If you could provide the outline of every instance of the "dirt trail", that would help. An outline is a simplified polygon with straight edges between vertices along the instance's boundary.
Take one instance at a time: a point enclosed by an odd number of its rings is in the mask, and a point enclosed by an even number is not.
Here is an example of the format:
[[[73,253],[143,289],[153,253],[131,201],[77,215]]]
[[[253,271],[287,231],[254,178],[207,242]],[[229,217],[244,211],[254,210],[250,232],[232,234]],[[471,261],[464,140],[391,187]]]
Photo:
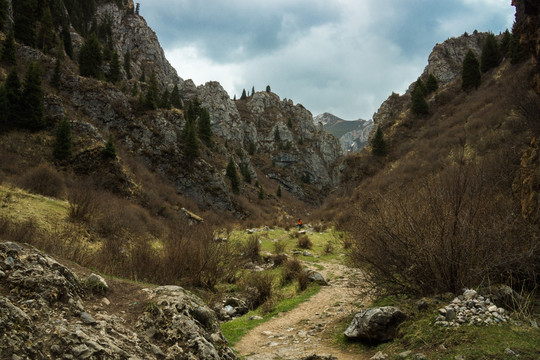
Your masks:
[[[322,287],[319,293],[289,312],[282,313],[273,319],[255,328],[246,334],[234,347],[239,356],[244,356],[247,360],[297,359],[314,354],[321,355],[332,355],[341,360],[351,360],[368,359],[367,354],[360,354],[356,352],[348,352],[340,349],[338,345],[332,343],[336,327],[341,326],[341,320],[349,315],[357,312],[361,309],[359,300],[350,287],[349,278],[356,271],[342,265],[331,263],[324,263],[325,270],[318,271],[329,281],[329,286]]]

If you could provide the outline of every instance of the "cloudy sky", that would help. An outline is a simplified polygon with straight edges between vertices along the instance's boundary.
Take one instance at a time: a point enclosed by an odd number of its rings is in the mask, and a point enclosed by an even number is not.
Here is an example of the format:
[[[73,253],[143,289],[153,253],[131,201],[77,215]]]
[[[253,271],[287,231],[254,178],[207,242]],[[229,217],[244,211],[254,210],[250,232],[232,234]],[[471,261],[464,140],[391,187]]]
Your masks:
[[[141,14],[156,33],[168,59],[183,79],[192,79],[198,85],[213,80],[219,81],[231,97],[240,95],[243,89],[261,91],[268,85],[282,98],[288,98],[305,106],[315,115],[325,112],[330,112],[344,119],[370,119],[379,106],[392,92],[402,93],[422,73],[433,46],[449,38],[477,30],[498,33],[512,27],[515,10],[510,0],[239,0],[139,0]]]

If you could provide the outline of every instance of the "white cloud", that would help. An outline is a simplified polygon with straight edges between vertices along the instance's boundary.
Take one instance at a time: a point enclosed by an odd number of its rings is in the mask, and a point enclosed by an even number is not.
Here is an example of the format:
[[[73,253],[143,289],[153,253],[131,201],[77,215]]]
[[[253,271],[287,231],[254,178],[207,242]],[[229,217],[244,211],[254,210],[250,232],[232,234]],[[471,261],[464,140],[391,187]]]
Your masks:
[[[146,2],[141,10],[162,41],[167,57],[183,79],[191,78],[198,84],[213,80],[218,80],[231,96],[240,95],[243,88],[263,90],[267,84],[279,95],[301,103],[315,114],[328,111],[347,119],[363,118],[369,119],[379,106],[392,92],[403,92],[424,69],[430,51],[437,42],[475,30],[499,32],[512,25],[514,10],[507,0],[419,0],[412,1],[392,0],[369,1],[365,0],[276,0],[270,1],[232,0],[225,2],[218,0],[179,1],[173,0],[141,0]]]

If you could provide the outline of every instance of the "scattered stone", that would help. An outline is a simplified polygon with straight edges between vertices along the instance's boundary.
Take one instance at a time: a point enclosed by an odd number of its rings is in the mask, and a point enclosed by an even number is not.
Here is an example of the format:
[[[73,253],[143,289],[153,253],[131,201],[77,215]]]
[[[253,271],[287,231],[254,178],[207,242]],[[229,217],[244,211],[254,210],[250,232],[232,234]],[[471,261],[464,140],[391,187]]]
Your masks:
[[[110,304],[110,301],[106,298],[105,297],[101,299],[101,303],[107,306],[111,305]]]
[[[516,352],[509,348],[506,348],[504,351],[505,354],[513,357],[519,357],[519,356]]]
[[[107,283],[103,277],[94,273],[93,273],[87,278],[86,282],[88,287],[94,291],[98,291],[105,292],[109,289],[109,287]]]
[[[418,353],[414,355],[414,359],[421,360],[427,359],[427,356],[421,353]]]
[[[338,360],[338,358],[334,356],[330,355],[318,355],[315,354],[304,357],[300,360]]]
[[[375,354],[375,355],[370,358],[370,360],[382,360],[388,358],[388,355],[384,353],[381,351],[380,351]]]
[[[392,340],[396,335],[397,331],[397,327],[401,322],[405,320],[406,316],[400,309],[390,306],[386,306],[386,307],[374,308],[363,310],[357,314],[349,326],[344,333],[345,337],[352,339],[366,340],[370,342],[380,342]]]
[[[327,286],[328,284],[324,277],[318,272],[305,269],[307,270],[304,270],[307,274],[309,280],[323,286]]]
[[[305,249],[302,253],[303,256],[309,257],[313,257],[314,255],[308,251],[306,250]]]
[[[416,302],[416,306],[419,311],[422,311],[428,309],[429,304],[428,303],[425,299],[421,299]]]
[[[451,303],[443,308],[439,309],[439,315],[436,319],[435,323],[441,326],[448,327],[452,327],[459,326],[463,324],[478,325],[492,325],[503,322],[507,322],[509,318],[504,309],[493,304],[490,299],[480,295],[474,290],[466,289],[464,294],[453,299]]]
[[[462,355],[457,355],[453,358],[456,360],[465,360],[465,357]]]
[[[408,350],[406,351],[404,351],[398,354],[398,357],[402,359],[405,359],[412,354],[412,351]]]
[[[91,315],[86,312],[82,312],[80,315],[81,318],[84,323],[89,325],[93,325],[97,322],[96,321]]]
[[[250,316],[249,319],[251,321],[258,320],[262,320],[263,318],[263,317],[256,315],[252,316]]]

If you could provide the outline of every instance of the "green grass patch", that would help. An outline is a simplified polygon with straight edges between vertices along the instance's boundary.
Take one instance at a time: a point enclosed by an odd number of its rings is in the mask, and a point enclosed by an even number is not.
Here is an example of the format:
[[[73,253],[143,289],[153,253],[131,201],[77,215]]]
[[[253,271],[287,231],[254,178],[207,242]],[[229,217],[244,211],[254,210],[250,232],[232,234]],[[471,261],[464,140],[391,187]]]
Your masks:
[[[438,313],[434,309],[421,312],[409,308],[404,311],[410,316],[398,329],[401,336],[388,343],[384,343],[374,346],[361,342],[347,340],[343,333],[353,319],[354,315],[344,319],[334,335],[334,344],[339,348],[363,352],[367,351],[376,352],[380,351],[389,355],[389,359],[399,359],[398,354],[406,350],[412,350],[412,355],[419,353],[426,355],[428,359],[454,360],[459,355],[467,359],[508,359],[513,357],[504,352],[507,348],[519,355],[519,359],[540,359],[540,329],[520,322],[511,322],[502,325],[486,326],[463,325],[457,328],[448,328],[433,324]],[[376,306],[396,305],[401,308],[403,303],[393,297],[388,297],[376,300]]]
[[[247,332],[274,317],[280,313],[289,311],[293,309],[303,302],[307,300],[320,291],[320,287],[316,284],[314,284],[297,296],[290,298],[283,299],[276,304],[274,310],[268,313],[263,314],[260,308],[249,312],[241,317],[235,319],[231,321],[221,324],[221,329],[223,334],[228,341],[230,346],[234,346]],[[252,316],[261,316],[263,319],[255,320],[248,320]]]

